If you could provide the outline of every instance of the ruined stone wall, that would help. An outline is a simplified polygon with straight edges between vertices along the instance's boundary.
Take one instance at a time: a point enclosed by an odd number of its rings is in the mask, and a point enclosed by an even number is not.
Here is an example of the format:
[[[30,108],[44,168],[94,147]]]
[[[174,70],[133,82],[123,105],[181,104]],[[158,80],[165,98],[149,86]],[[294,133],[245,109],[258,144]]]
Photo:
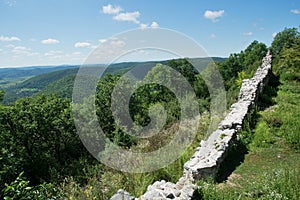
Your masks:
[[[217,130],[212,133],[206,141],[201,141],[200,145],[190,160],[185,163],[183,175],[176,184],[164,181],[164,180],[155,182],[153,185],[148,186],[146,193],[138,198],[134,198],[128,193],[120,189],[110,200],[135,200],[139,199],[143,200],[168,199],[187,200],[191,199],[194,193],[197,189],[196,182],[201,179],[210,176],[215,177],[219,169],[221,164],[225,159],[228,154],[229,150],[236,141],[238,131],[242,129],[246,118],[257,102],[259,96],[263,91],[264,87],[268,82],[272,69],[272,56],[270,50],[264,59],[263,58],[262,64],[251,79],[244,79],[241,87],[238,101],[231,106],[229,114],[220,123]]]

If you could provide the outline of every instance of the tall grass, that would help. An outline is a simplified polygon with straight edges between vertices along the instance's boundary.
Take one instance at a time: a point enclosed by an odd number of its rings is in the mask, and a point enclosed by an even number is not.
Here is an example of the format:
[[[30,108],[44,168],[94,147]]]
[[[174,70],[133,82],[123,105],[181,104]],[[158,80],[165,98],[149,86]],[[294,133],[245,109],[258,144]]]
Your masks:
[[[282,169],[280,170],[274,170],[270,173],[264,173],[254,179],[248,180],[248,183],[242,187],[230,186],[227,185],[222,187],[222,186],[215,184],[212,180],[206,181],[200,181],[198,184],[200,188],[199,191],[199,195],[198,199],[213,200],[219,200],[224,199],[228,200],[232,199],[250,199],[279,200],[295,200],[300,199],[300,181],[299,183],[300,175],[300,170],[298,169],[291,170],[287,169]]]

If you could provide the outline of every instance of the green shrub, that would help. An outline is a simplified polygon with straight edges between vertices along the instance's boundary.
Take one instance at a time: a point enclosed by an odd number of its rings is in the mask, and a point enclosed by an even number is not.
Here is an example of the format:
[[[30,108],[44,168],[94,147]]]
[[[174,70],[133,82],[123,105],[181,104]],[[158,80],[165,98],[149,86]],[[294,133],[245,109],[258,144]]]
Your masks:
[[[255,132],[251,145],[249,146],[253,148],[258,147],[264,147],[264,148],[268,147],[276,141],[274,137],[274,136],[270,130],[270,128],[266,122],[262,121],[260,121],[257,125],[255,129]]]
[[[61,194],[59,194],[58,190],[53,184],[49,183],[44,183],[37,186],[30,186],[29,183],[23,175],[23,172],[18,175],[15,181],[14,181],[9,184],[5,184],[5,188],[3,189],[4,199],[7,200],[16,200],[14,199],[21,200],[30,200],[34,199],[45,200],[54,200],[59,199],[61,198]]]

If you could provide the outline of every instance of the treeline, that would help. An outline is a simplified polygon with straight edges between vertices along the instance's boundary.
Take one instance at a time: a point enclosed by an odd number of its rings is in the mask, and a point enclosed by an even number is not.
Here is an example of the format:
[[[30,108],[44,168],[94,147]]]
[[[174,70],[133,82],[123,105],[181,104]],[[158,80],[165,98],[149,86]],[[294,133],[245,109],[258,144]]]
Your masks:
[[[34,97],[22,98],[9,105],[0,105],[0,173],[1,197],[16,199],[35,199],[55,199],[63,197],[65,192],[71,188],[75,188],[79,195],[80,188],[84,188],[91,184],[91,176],[94,183],[106,185],[95,191],[101,195],[105,190],[110,190],[107,176],[109,169],[101,165],[90,155],[82,144],[77,134],[72,115],[72,104],[70,99],[56,96],[39,95]],[[145,126],[152,122],[148,110],[157,104],[166,110],[166,124],[164,128],[168,128],[179,120],[181,116],[180,111],[181,106],[177,98],[169,88],[156,83],[140,85],[130,98],[129,111],[131,117],[135,123],[141,126]],[[236,100],[242,79],[252,76],[261,62],[267,51],[266,45],[255,40],[243,51],[232,55],[223,62],[216,64],[224,80],[224,84],[227,91],[228,105]],[[100,124],[106,136],[113,142],[125,148],[132,148],[140,143],[139,139],[123,131],[133,127],[118,127],[111,110],[111,96],[117,83],[120,84],[122,73],[117,75],[107,74],[98,82],[96,93],[96,111]],[[171,69],[175,70],[180,73],[191,86],[197,98],[200,113],[209,112],[210,106],[210,95],[207,87],[201,75],[191,64],[187,59],[168,60],[164,65],[158,64],[149,71],[144,80],[151,82],[162,79],[175,81],[171,85],[184,92],[186,88],[180,88],[182,79],[172,76]],[[277,70],[287,70],[291,73],[285,73],[286,79],[299,81],[299,51],[300,41],[297,29],[286,29],[275,37],[272,46],[274,57],[286,67]],[[189,94],[184,94],[188,97],[182,103],[189,105],[190,99]],[[160,147],[148,146],[145,151],[151,151]],[[155,176],[158,179],[167,179],[165,171],[163,177]],[[120,188],[124,186],[125,175],[121,181]],[[155,141],[166,140],[158,135]],[[72,179],[70,184],[65,182],[65,178]],[[114,111],[122,113],[122,106]],[[139,186],[131,183],[131,189]],[[4,92],[0,91],[0,98],[3,98]],[[122,79],[124,84],[131,79]],[[153,180],[153,176],[147,175],[147,178]],[[106,195],[110,194],[116,191],[109,191]],[[103,195],[98,198],[109,198]]]

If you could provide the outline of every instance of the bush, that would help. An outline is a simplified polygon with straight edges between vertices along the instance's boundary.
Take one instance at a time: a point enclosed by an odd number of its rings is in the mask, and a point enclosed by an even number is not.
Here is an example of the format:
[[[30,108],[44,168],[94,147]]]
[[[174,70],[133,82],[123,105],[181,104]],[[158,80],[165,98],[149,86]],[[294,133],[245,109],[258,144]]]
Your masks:
[[[37,199],[44,200],[53,200],[60,199],[61,195],[59,194],[58,190],[53,184],[49,183],[44,183],[33,187],[29,185],[29,183],[23,175],[24,174],[23,172],[19,174],[19,175],[16,179],[16,180],[12,182],[8,185],[9,184],[6,184],[4,190],[3,188],[4,199],[7,200],[12,200],[16,199],[25,200]]]
[[[275,143],[275,140],[274,136],[270,130],[270,129],[269,125],[265,122],[264,121],[260,121],[257,125],[255,129],[255,132],[251,145],[249,146],[253,148],[258,147],[263,147],[265,148],[271,146],[269,145]]]

